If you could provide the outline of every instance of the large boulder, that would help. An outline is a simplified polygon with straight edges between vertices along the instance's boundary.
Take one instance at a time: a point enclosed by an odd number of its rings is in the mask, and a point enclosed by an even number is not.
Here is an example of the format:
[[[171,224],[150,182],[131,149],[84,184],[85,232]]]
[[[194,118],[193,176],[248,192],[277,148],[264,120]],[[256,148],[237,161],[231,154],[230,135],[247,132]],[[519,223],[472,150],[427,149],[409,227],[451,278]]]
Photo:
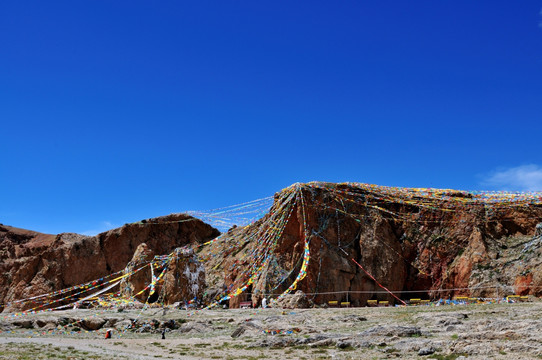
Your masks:
[[[152,272],[149,263],[155,256],[145,243],[138,245],[133,258],[125,269],[125,274],[129,274],[141,268],[143,269],[123,279],[120,285],[120,293],[126,297],[133,297],[143,302],[150,302],[159,301],[164,304],[185,303],[201,300],[205,287],[205,269],[193,250],[188,247],[178,248],[173,251],[165,261],[156,261]],[[154,293],[152,294],[150,285],[153,279],[153,273],[155,277]],[[158,278],[163,271],[162,279]]]
[[[287,294],[273,302],[273,307],[276,307],[288,309],[304,309],[308,308],[312,306],[312,304],[303,291],[299,290],[294,293]]]
[[[106,320],[98,317],[87,317],[89,318],[82,319],[80,323],[82,327],[86,330],[95,331],[93,330],[98,330],[102,328],[106,322]]]
[[[123,296],[128,297],[133,297],[141,301],[146,302],[149,292],[141,292],[152,282],[152,276],[149,263],[154,259],[154,252],[150,249],[146,243],[142,243],[137,247],[132,259],[125,268],[124,275],[130,275],[124,278],[123,278],[120,284],[120,291]]]

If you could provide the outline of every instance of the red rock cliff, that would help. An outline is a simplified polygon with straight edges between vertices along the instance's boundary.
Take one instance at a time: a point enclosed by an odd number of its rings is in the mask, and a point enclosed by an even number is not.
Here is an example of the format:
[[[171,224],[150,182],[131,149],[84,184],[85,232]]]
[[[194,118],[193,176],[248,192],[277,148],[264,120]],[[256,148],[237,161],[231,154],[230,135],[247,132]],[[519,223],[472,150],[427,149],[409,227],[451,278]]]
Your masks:
[[[0,304],[4,304],[17,300],[66,288],[100,278],[123,269],[132,258],[137,247],[145,242],[152,253],[157,255],[168,254],[178,247],[205,242],[219,235],[217,230],[199,220],[183,214],[174,214],[126,225],[94,236],[86,236],[69,233],[50,235],[0,225],[0,293]],[[33,307],[30,302],[23,306],[27,308]],[[7,310],[12,310],[18,306],[8,306]]]
[[[537,224],[542,221],[542,208],[539,201],[493,201],[491,197],[478,200],[478,195],[462,191],[426,189],[422,191],[353,184],[308,183],[297,186],[304,202],[304,207],[297,196],[290,216],[277,238],[275,247],[269,254],[259,248],[270,246],[266,238],[271,232],[256,229],[280,226],[280,218],[273,214],[288,207],[280,204],[292,189],[286,189],[275,196],[276,200],[270,214],[249,227],[234,229],[223,236],[221,252],[211,247],[205,250],[208,254],[207,273],[215,282],[215,288],[235,289],[257,272],[250,268],[259,263],[265,266],[254,282],[239,297],[230,299],[230,306],[236,307],[240,301],[249,299],[245,293],[251,293],[254,304],[258,304],[264,294],[279,294],[289,286],[298,274],[302,261],[305,235],[310,245],[310,260],[306,277],[297,285],[316,303],[324,303],[331,300],[350,301],[355,305],[364,305],[368,299],[394,300],[365,273],[352,259],[361,265],[381,284],[405,299],[414,297],[437,298],[463,294],[475,296],[494,296],[514,291],[513,284],[522,284],[524,293],[542,294],[542,267],[535,262],[540,247],[536,245],[520,267],[509,261],[515,256],[507,246],[531,241]],[[491,280],[479,272],[492,269],[498,271]],[[211,274],[221,263],[223,274]],[[520,279],[520,270],[534,275]],[[470,288],[466,290],[439,291],[438,290]],[[421,289],[423,293],[407,293]]]

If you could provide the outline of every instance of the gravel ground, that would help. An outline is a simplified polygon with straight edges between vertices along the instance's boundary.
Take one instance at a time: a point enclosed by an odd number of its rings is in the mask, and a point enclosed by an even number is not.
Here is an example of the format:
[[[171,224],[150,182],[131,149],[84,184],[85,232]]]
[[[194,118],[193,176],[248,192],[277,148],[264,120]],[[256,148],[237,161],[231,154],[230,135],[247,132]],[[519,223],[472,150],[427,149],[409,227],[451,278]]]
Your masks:
[[[513,304],[399,307],[381,308],[314,309],[261,309],[211,310],[192,313],[174,309],[159,309],[114,311],[78,310],[45,313],[15,317],[5,313],[0,320],[0,359],[180,359],[383,359],[394,358],[419,359],[542,359],[542,302]],[[112,329],[112,339],[105,339],[106,329]],[[165,339],[161,338],[165,328]]]

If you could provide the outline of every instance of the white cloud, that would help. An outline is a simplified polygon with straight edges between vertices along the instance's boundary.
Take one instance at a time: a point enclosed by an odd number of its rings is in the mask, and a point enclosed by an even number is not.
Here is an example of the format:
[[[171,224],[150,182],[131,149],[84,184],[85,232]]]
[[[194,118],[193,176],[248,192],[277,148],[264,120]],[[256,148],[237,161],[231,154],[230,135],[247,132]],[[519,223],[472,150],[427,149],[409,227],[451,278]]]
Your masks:
[[[516,191],[542,191],[542,167],[532,164],[509,168],[499,169],[488,176],[483,184],[499,190]]]
[[[98,234],[115,228],[119,226],[112,223],[108,221],[103,221],[93,229],[82,232],[81,233],[82,235],[93,236]]]

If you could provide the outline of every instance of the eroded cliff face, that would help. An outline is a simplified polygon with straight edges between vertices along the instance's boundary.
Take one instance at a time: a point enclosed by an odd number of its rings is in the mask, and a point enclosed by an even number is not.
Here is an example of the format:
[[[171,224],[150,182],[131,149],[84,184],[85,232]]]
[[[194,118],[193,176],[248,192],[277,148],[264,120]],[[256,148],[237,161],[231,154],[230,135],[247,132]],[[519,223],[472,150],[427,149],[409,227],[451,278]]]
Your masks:
[[[154,255],[170,254],[176,248],[191,244],[199,244],[219,236],[219,231],[199,220],[183,214],[173,214],[130,224],[92,237],[69,233],[54,235],[42,234],[6,226],[0,226],[0,298],[0,304],[6,304],[18,299],[22,299],[63,289],[100,278],[124,269],[133,256],[136,249],[140,244],[145,243],[148,251]],[[8,305],[7,310],[19,309],[20,304]],[[25,303],[24,308],[32,308],[33,303]]]
[[[406,202],[399,198],[395,201],[378,193],[344,184],[332,184],[318,183],[318,185],[304,184],[301,188],[304,200],[304,207],[297,203],[265,271],[247,291],[253,296],[242,295],[230,300],[230,306],[236,307],[240,301],[252,300],[256,306],[264,294],[279,294],[287,288],[299,271],[303,250],[305,233],[310,244],[310,261],[306,277],[296,286],[318,305],[332,300],[349,301],[354,305],[364,305],[368,299],[395,301],[351,259],[356,261],[381,284],[405,299],[416,297],[444,298],[455,295],[488,296],[504,295],[504,291],[538,295],[542,294],[542,267],[537,261],[541,245],[535,241],[530,250],[522,252],[524,260],[513,255],[509,247],[520,246],[533,241],[536,225],[542,221],[542,208],[538,205],[514,206],[493,206],[485,204],[474,204],[455,207],[421,204],[414,201]],[[261,246],[256,238],[251,242],[238,242],[243,232],[250,231],[250,227],[234,230],[225,235],[223,253],[210,255],[206,266],[211,285],[224,288],[243,282],[242,274],[251,273],[249,269],[252,265],[246,254],[254,253],[255,247]],[[473,194],[458,191],[442,190],[442,198],[461,203],[462,198],[468,200]],[[268,215],[251,227],[265,225]],[[218,264],[224,264],[220,274],[213,274]],[[436,290],[470,288],[443,292]],[[422,289],[423,293],[406,293]],[[276,200],[284,196],[277,193]]]
[[[310,183],[288,188],[275,195],[275,203],[268,214],[251,225],[233,228],[210,245],[195,248],[196,253],[183,246],[201,244],[220,235],[216,229],[187,215],[171,215],[127,225],[92,237],[73,234],[47,235],[0,225],[0,304],[74,286],[123,270],[132,259],[132,268],[156,255],[173,254],[155,297],[166,303],[204,298],[205,304],[233,293],[229,301],[230,307],[238,307],[241,301],[251,300],[257,306],[264,296],[279,295],[298,279],[306,259],[306,242],[311,253],[305,275],[293,290],[302,290],[313,303],[320,304],[334,300],[349,301],[356,306],[364,306],[369,299],[396,301],[381,287],[386,287],[404,299],[419,297],[436,299],[457,295],[492,297],[516,293],[542,295],[542,227],[542,209],[539,201],[508,202],[474,201],[475,194],[459,191],[426,189],[418,195],[415,190],[399,190],[397,195],[388,188],[365,185]],[[148,285],[152,279],[149,268],[124,281],[125,293],[133,295]],[[28,302],[24,308],[33,308]]]

